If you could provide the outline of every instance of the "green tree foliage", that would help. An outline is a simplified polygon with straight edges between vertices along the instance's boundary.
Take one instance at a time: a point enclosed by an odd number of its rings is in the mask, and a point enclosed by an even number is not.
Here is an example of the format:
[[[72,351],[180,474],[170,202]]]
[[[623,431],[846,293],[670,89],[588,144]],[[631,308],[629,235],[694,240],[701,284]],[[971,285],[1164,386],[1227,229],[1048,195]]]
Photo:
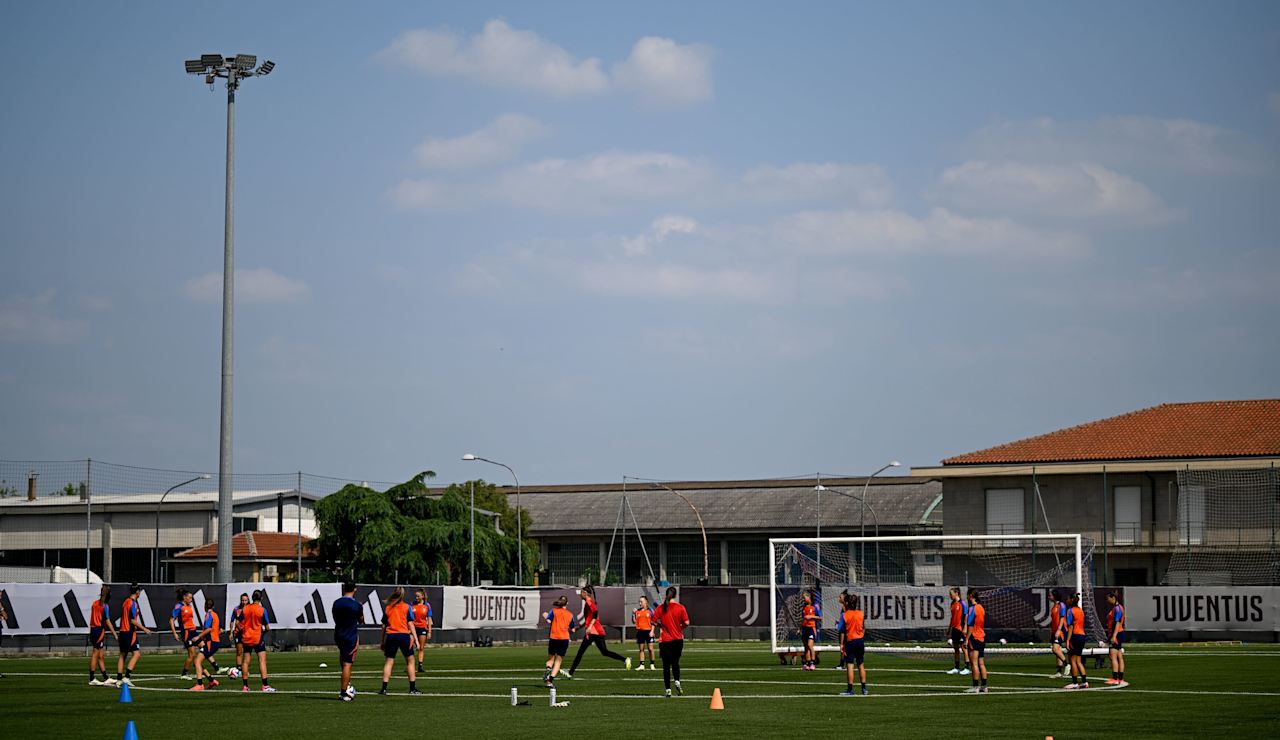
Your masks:
[[[450,485],[441,495],[429,491],[425,481],[436,474],[428,470],[383,492],[352,484],[316,502],[316,517],[320,532],[317,544],[321,562],[334,573],[368,583],[389,582],[465,584],[469,581],[470,547],[469,483]],[[490,484],[476,480],[476,507],[499,512],[502,531],[500,535],[489,516],[476,516],[475,551],[477,576],[501,583],[514,582],[516,562],[515,515],[505,507],[504,497]],[[536,567],[536,551],[526,544],[525,561],[526,579]],[[529,521],[527,513],[523,517],[527,531]]]

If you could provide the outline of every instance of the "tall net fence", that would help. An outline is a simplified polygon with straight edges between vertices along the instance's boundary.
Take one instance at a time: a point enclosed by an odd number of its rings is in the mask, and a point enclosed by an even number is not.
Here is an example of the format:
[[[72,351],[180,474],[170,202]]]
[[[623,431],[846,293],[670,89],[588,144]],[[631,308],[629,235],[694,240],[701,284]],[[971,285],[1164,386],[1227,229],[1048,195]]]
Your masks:
[[[216,513],[219,485],[218,473],[141,467],[88,460],[67,461],[0,461],[0,581],[55,580],[82,582],[95,576],[109,581],[170,582],[179,577],[207,576],[207,562],[192,557],[194,571],[183,575],[177,554],[218,540]],[[232,533],[292,533],[291,553],[282,550],[279,541],[270,543],[280,567],[267,571],[282,580],[306,578],[305,541],[317,535],[312,503],[350,483],[365,483],[382,490],[392,483],[296,472],[286,473],[238,473],[232,476],[233,506]]]
[[[1280,585],[1280,472],[1273,468],[1242,470],[1183,470],[1178,473],[1176,490],[1168,493],[1177,499],[1169,505],[1176,517],[1166,537],[1172,549],[1162,582],[1167,585]]]

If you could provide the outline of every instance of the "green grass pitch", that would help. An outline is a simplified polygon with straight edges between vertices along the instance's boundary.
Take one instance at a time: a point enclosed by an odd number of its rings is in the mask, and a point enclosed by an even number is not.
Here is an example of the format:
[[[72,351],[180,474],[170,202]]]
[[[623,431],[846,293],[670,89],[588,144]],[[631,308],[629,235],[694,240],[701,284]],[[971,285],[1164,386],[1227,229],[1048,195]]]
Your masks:
[[[0,661],[0,737],[122,738],[127,721],[134,720],[141,740],[236,733],[257,738],[324,738],[416,735],[450,737],[556,737],[587,730],[600,738],[674,736],[698,738],[728,737],[851,736],[948,738],[953,737],[1239,737],[1280,737],[1280,646],[1199,647],[1135,646],[1128,651],[1127,688],[1061,692],[1065,680],[1051,679],[1051,656],[992,657],[990,694],[964,695],[969,677],[945,675],[950,660],[906,654],[870,654],[868,660],[870,697],[837,697],[844,687],[843,672],[834,670],[830,653],[817,672],[781,666],[762,644],[689,642],[684,653],[683,698],[663,699],[661,673],[626,671],[592,651],[585,658],[577,680],[557,682],[558,698],[571,705],[552,709],[541,681],[544,647],[430,648],[419,688],[427,695],[408,697],[403,662],[396,665],[389,697],[377,696],[382,656],[366,645],[356,664],[357,700],[348,704],[337,700],[336,652],[270,653],[274,695],[240,692],[239,682],[223,678],[221,687],[204,693],[186,692],[190,684],[177,678],[182,658],[172,654],[146,654],[139,664],[132,704],[119,704],[117,689],[88,687],[87,658],[7,658]],[[723,692],[725,711],[711,711],[708,705],[713,688]],[[509,706],[512,685],[531,706]],[[1104,669],[1090,671],[1096,688],[1110,674]]]

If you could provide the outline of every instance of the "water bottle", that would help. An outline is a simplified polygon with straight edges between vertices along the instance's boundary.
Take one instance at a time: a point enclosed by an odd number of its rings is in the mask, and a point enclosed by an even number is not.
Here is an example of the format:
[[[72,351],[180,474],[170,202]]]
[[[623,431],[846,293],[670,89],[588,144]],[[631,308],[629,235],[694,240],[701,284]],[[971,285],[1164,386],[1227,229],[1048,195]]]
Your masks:
[[[556,704],[556,690],[553,685],[550,689],[550,705],[554,707]]]
[[[518,692],[516,686],[512,686],[511,691],[511,705],[515,707],[518,703]]]

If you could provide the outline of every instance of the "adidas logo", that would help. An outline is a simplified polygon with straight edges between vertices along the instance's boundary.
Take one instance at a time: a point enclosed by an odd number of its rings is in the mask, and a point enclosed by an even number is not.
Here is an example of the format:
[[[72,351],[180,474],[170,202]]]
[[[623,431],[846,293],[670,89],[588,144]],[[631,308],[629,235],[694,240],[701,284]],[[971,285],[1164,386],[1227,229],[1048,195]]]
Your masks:
[[[311,597],[311,601],[305,605],[303,612],[296,617],[295,622],[301,624],[328,624],[326,612],[321,595],[319,590],[313,590]]]
[[[63,597],[63,602],[54,606],[51,616],[41,622],[42,629],[52,629],[56,627],[65,629],[73,626],[79,629],[87,628],[87,623],[73,590],[68,590]]]

